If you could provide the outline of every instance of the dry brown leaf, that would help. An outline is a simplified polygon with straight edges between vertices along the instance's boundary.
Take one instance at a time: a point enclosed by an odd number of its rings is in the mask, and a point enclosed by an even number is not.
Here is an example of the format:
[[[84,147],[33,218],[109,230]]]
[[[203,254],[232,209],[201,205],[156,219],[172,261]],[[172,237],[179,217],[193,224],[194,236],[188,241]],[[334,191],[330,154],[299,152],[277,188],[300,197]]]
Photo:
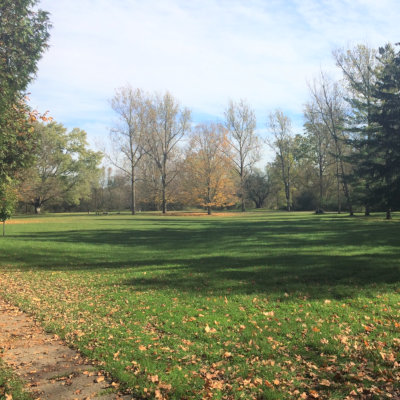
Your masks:
[[[210,328],[208,324],[207,324],[205,328],[205,332],[208,333],[215,333],[216,331],[216,329],[214,328]]]
[[[150,375],[150,378],[151,382],[156,383],[160,380],[159,379],[158,375]]]

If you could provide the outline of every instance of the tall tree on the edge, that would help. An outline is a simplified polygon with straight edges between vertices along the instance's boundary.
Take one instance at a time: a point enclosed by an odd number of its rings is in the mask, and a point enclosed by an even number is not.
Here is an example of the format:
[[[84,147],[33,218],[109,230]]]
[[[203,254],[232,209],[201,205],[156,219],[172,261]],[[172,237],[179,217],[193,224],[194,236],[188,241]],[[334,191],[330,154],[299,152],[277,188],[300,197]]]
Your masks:
[[[377,81],[375,86],[374,95],[378,100],[371,114],[371,120],[374,125],[375,123],[376,133],[371,137],[369,145],[370,151],[369,166],[374,177],[377,182],[374,186],[373,191],[373,201],[377,204],[382,203],[386,210],[386,218],[391,220],[391,210],[400,206],[400,51],[395,49],[392,45],[388,44],[386,46],[379,49],[379,61],[381,65],[378,68],[377,77]]]
[[[37,64],[48,45],[50,25],[47,12],[36,9],[37,0],[1,0],[0,5],[0,182],[5,182],[6,179],[13,179],[18,170],[25,168],[31,159],[33,138],[29,123],[34,117],[26,105],[25,98],[25,91],[28,85],[34,78],[37,71]]]

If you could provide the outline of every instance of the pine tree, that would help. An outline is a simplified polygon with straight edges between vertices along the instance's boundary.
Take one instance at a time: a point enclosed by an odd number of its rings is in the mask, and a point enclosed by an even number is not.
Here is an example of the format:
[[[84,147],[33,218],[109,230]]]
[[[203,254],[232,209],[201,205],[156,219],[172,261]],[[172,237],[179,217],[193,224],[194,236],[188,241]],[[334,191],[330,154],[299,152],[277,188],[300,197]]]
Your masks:
[[[371,191],[374,185],[374,178],[368,165],[370,158],[370,140],[374,133],[374,127],[371,120],[371,113],[376,100],[374,96],[374,86],[376,82],[376,69],[378,62],[376,55],[376,50],[362,44],[347,50],[335,50],[334,55],[337,66],[342,70],[347,91],[345,98],[351,109],[351,112],[347,119],[346,129],[349,136],[349,143],[352,148],[351,154],[347,157],[349,162],[353,165],[352,173],[349,177],[354,191],[354,198],[365,207],[365,215],[369,215],[370,211],[370,205]]]
[[[400,204],[400,51],[396,50],[392,45],[388,44],[384,47],[380,48],[378,57],[380,64],[377,74],[377,80],[374,89],[374,96],[377,100],[376,104],[372,107],[371,118],[371,123],[374,130],[374,135],[370,137],[368,145],[370,152],[369,161],[365,163],[365,168],[369,170],[375,182],[372,192],[372,200],[375,204],[385,208],[387,220],[391,218],[391,210],[399,208]]]

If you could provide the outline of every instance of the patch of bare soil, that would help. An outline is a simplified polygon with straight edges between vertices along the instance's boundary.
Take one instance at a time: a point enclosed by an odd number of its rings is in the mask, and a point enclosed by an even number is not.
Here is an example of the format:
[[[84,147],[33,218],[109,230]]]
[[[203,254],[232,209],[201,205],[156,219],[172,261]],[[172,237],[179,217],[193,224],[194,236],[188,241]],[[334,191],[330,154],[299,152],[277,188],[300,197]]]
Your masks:
[[[14,219],[12,220],[8,220],[6,221],[6,225],[22,224],[26,224],[37,223],[41,221],[38,219]]]
[[[93,363],[83,357],[76,351],[71,349],[66,345],[55,335],[47,334],[34,319],[0,298],[0,356],[26,384],[26,388],[36,400],[62,400],[95,399],[104,400],[131,399],[133,397],[116,393],[118,387],[117,383],[109,381],[102,372],[98,372]],[[110,393],[113,389],[114,393]]]
[[[235,214],[236,213],[222,212],[214,212],[210,215],[207,214],[207,212],[168,212],[165,214],[161,214],[161,213],[158,215],[171,216],[179,216],[186,217],[197,216],[201,217],[216,216],[234,216]]]

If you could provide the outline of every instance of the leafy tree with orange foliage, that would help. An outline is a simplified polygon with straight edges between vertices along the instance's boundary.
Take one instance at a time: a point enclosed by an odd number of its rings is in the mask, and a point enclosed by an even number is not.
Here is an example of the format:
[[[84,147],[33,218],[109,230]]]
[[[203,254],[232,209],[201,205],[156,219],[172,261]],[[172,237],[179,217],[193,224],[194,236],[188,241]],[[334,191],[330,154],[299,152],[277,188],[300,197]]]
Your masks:
[[[195,130],[190,141],[190,145],[186,160],[186,194],[189,201],[200,205],[207,208],[209,216],[212,212],[212,208],[228,206],[235,204],[237,200],[235,193],[235,184],[232,177],[232,164],[228,155],[229,151],[229,142],[227,138],[226,131],[222,125],[211,123],[198,125]]]

